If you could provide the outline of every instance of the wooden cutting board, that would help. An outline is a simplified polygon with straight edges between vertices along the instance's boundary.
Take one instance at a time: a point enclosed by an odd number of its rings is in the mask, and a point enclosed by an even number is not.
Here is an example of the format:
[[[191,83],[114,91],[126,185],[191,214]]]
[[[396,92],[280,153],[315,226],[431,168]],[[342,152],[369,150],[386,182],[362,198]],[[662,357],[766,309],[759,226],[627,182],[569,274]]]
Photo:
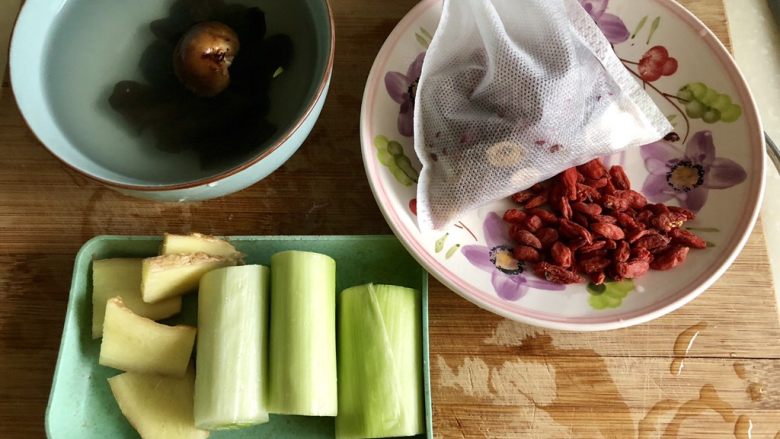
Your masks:
[[[715,286],[683,309],[651,323],[627,330],[582,334],[540,330],[491,315],[454,294],[435,281],[431,282],[431,367],[436,436],[442,438],[601,438],[748,438],[747,427],[752,423],[752,438],[780,438],[780,330],[763,237],[759,226],[735,264]],[[220,235],[309,234],[372,234],[391,233],[374,201],[363,171],[358,138],[359,111],[364,82],[378,49],[400,18],[414,5],[415,0],[332,0],[336,14],[337,53],[331,90],[322,115],[312,135],[294,157],[265,181],[233,196],[201,203],[171,204],[134,200],[102,187],[67,169],[43,149],[25,126],[7,88],[0,98],[0,438],[42,438],[44,414],[60,339],[74,255],[83,242],[97,234],[154,234],[196,231]],[[729,38],[721,0],[682,1],[728,44]],[[673,365],[676,339],[692,327],[680,340],[681,353],[695,334],[680,374]]]

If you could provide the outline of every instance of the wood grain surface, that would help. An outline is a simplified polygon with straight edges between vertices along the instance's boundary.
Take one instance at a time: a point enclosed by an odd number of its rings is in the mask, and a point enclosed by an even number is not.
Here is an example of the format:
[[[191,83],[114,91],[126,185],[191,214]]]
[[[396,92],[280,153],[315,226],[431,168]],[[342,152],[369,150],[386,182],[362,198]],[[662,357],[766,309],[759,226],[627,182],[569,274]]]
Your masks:
[[[780,426],[780,330],[762,233],[759,226],[735,264],[715,286],[685,308],[651,323],[627,330],[584,334],[540,330],[497,317],[458,297],[435,281],[431,282],[430,329],[435,432],[438,438],[600,437],[621,438],[775,438]],[[390,232],[372,196],[363,171],[358,138],[359,109],[364,82],[380,45],[401,17],[414,5],[415,0],[333,0],[337,27],[337,54],[330,93],[317,127],[297,154],[268,179],[235,195],[202,203],[170,204],[133,200],[96,184],[61,165],[36,140],[23,123],[8,87],[0,98],[0,438],[44,437],[44,414],[59,345],[74,255],[83,242],[98,234],[154,234],[195,231],[223,235],[308,234],[381,234]],[[727,25],[720,0],[682,1],[728,44]],[[698,333],[679,376],[670,371],[675,340],[685,329],[703,322],[707,327]]]

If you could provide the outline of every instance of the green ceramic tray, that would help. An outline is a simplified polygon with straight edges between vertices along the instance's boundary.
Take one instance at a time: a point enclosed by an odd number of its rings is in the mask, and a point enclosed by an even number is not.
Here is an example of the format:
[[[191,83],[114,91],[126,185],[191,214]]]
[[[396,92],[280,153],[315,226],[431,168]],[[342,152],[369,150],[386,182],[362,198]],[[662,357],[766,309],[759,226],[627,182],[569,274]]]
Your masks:
[[[101,340],[91,339],[91,263],[93,259],[117,257],[144,257],[156,254],[161,241],[159,237],[99,236],[85,243],[76,257],[68,306],[59,354],[46,415],[46,429],[48,437],[53,439],[138,438],[137,434],[122,415],[105,380],[120,372],[97,364]],[[268,265],[272,254],[284,250],[304,250],[327,254],[337,260],[337,291],[351,286],[370,282],[392,284],[416,288],[422,290],[423,346],[426,434],[418,437],[433,438],[430,387],[428,336],[427,274],[393,236],[281,236],[271,237],[248,236],[228,238],[246,256],[246,262]],[[269,423],[249,429],[213,433],[210,438],[334,438],[334,418],[325,418],[272,415]],[[196,296],[190,295],[184,298],[182,313],[167,323],[186,322],[193,325],[196,321]]]

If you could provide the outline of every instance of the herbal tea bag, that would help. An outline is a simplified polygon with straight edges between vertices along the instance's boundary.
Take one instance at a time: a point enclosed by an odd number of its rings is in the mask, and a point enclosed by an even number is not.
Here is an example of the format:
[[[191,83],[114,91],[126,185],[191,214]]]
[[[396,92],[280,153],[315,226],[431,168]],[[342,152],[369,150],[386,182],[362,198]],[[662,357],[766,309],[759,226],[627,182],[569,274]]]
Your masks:
[[[414,118],[415,149],[423,165],[418,188],[418,222],[422,230],[440,229],[465,212],[527,188],[566,169],[600,156],[659,140],[673,129],[665,117],[617,58],[610,44],[592,19],[576,0],[445,0],[441,21],[426,55],[418,88]]]

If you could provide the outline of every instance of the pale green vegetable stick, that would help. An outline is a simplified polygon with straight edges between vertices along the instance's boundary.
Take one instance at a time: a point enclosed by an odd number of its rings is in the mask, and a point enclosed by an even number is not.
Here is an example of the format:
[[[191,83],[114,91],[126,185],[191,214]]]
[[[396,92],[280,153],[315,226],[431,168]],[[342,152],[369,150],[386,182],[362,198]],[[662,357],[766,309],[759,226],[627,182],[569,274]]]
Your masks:
[[[198,296],[198,329],[194,409],[195,426],[208,430],[240,428],[269,421],[266,398],[267,386],[267,341],[269,268],[259,265],[248,265],[237,267],[227,267],[208,272],[201,278]]]
[[[339,376],[338,386],[339,406],[336,421],[336,437],[340,439],[357,438],[373,438],[417,435],[424,432],[422,358],[421,297],[418,290],[394,286],[368,284],[347,289],[340,293],[338,301],[338,352]]]
[[[274,254],[271,259],[271,297],[269,363],[269,398],[268,409],[272,413],[317,416],[335,416],[337,412],[336,328],[335,261],[326,255],[297,251],[288,251]]]

